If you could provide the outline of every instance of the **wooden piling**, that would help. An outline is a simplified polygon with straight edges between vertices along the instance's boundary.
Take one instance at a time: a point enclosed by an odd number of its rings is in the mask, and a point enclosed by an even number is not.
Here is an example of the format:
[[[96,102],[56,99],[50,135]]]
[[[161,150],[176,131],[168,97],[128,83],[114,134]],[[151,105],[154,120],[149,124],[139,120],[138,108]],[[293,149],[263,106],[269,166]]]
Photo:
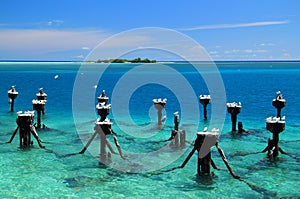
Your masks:
[[[20,112],[18,112],[18,117],[16,121],[17,124],[19,128],[20,146],[21,148],[26,147],[30,147],[31,143],[31,126],[33,122],[34,112],[28,111],[24,113]]]
[[[102,163],[106,163],[107,159],[106,144],[107,141],[106,136],[104,133],[105,132],[99,132],[100,138],[100,160]]]
[[[266,149],[268,150],[268,157],[276,157],[278,156],[279,148],[279,133],[281,133],[285,128],[285,120],[282,120],[282,118],[272,118],[270,117],[266,119],[266,129],[272,133],[273,135],[273,139],[271,140],[269,140],[268,145]]]
[[[238,122],[238,133],[242,133],[247,131],[243,129],[243,123],[242,122]]]
[[[97,120],[95,124],[95,128],[94,128],[97,134],[99,135],[100,139],[100,157],[99,159],[100,163],[107,164],[109,163],[107,153],[106,147],[108,146],[108,141],[106,136],[110,134],[111,134],[111,127],[112,123],[107,119],[103,120],[105,121]]]
[[[276,158],[278,155],[279,151],[282,151],[279,146],[279,133],[281,133],[285,128],[285,116],[281,117],[281,109],[285,107],[286,103],[286,102],[285,98],[284,100],[280,91],[277,91],[277,95],[275,99],[273,99],[272,104],[277,110],[277,117],[268,117],[266,120],[266,129],[272,133],[273,137],[273,138],[268,140],[268,144],[266,148],[262,151],[264,152],[268,151],[268,155],[267,156],[272,159],[272,158]]]
[[[204,111],[203,115],[204,113],[204,119],[206,122],[207,118],[207,105],[210,104],[210,99],[211,101],[210,95],[200,95],[199,98],[200,102],[203,106]]]
[[[281,117],[281,109],[285,107],[286,105],[286,100],[284,99],[275,99],[272,101],[272,105],[277,109],[277,117]]]
[[[232,103],[227,103],[227,109],[228,113],[232,114],[231,115],[232,127],[232,131],[236,131],[236,129],[237,115],[241,112],[241,108],[242,108],[240,101],[239,103],[234,102]]]
[[[186,134],[185,130],[181,130],[180,133],[180,146],[181,148],[185,148],[186,144]]]
[[[218,139],[218,131],[213,130],[215,131],[211,132],[198,132],[197,135],[197,139],[195,140],[195,144],[194,144],[198,153],[198,159],[197,170],[197,174],[201,176],[202,175],[209,175],[210,173],[210,167],[212,162],[211,153],[211,147],[214,146]]]
[[[8,91],[8,95],[10,106],[10,111],[13,112],[14,110],[14,101],[18,95],[18,93],[15,89],[15,86],[12,86],[10,90]]]
[[[186,139],[185,130],[179,130],[179,124],[180,122],[179,115],[178,111],[174,113],[174,130],[172,130],[171,135],[172,136],[168,139],[171,140],[170,146],[176,148],[184,148],[185,146]]]
[[[36,94],[37,100],[42,101],[44,101],[44,104],[41,108],[42,114],[44,115],[46,111],[45,110],[45,105],[47,101],[47,95],[44,91],[43,88],[40,88],[38,93]]]
[[[106,96],[105,91],[106,90],[103,90],[100,96],[97,98],[99,104],[100,103],[104,103],[104,105],[106,105],[108,101],[109,98]]]
[[[37,113],[37,127],[39,130],[42,126],[42,120],[41,113],[43,112],[45,104],[45,100],[32,100],[33,110],[35,110]]]
[[[157,99],[153,99],[153,101],[154,105],[157,110],[158,121],[158,125],[160,125],[161,127],[162,123],[162,110],[165,108],[167,100],[166,98],[162,100],[161,98]]]
[[[102,103],[98,103],[96,106],[96,107],[98,114],[101,118],[100,117],[100,121],[104,121],[106,119],[107,115],[109,115],[111,107],[110,103],[109,105],[105,105],[105,104],[103,101]]]

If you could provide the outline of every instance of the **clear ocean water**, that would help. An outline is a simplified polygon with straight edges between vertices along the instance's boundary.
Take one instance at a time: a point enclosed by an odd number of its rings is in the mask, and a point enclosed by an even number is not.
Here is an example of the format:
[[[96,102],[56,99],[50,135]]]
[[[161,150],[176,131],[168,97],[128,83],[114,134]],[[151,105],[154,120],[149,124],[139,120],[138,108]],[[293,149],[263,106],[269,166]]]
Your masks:
[[[112,113],[107,117],[114,121],[113,129],[118,135],[118,141],[130,161],[124,161],[117,155],[112,155],[112,165],[107,167],[99,165],[94,153],[98,152],[98,137],[94,141],[90,149],[83,154],[65,157],[64,155],[79,152],[93,133],[94,122],[97,118],[96,111],[85,114],[85,109],[79,114],[81,118],[74,121],[74,103],[72,99],[75,80],[102,67],[103,64],[91,64],[88,71],[78,73],[81,63],[63,62],[0,62],[0,175],[0,198],[7,198],[300,198],[300,160],[300,106],[298,94],[300,93],[300,62],[217,62],[218,70],[223,80],[226,93],[226,101],[242,102],[242,111],[238,116],[238,121],[242,121],[245,129],[249,130],[252,134],[238,135],[231,132],[230,114],[225,113],[224,125],[220,133],[219,144],[224,151],[235,173],[254,186],[252,188],[244,182],[232,178],[215,147],[212,147],[212,159],[221,170],[214,170],[211,177],[201,178],[197,177],[197,155],[196,152],[184,168],[168,172],[160,172],[180,165],[193,147],[188,144],[185,149],[175,150],[169,147],[168,142],[158,142],[169,138],[173,124],[173,112],[180,111],[182,103],[171,89],[153,82],[138,88],[132,94],[127,108],[118,112],[118,119],[131,133],[125,132],[114,120],[114,106],[112,102]],[[17,110],[32,110],[31,101],[41,86],[48,95],[46,113],[43,117],[43,123],[51,129],[38,131],[43,144],[48,150],[40,149],[35,141],[31,149],[20,149],[18,133],[11,144],[6,144],[16,127]],[[271,162],[266,159],[266,153],[246,154],[264,150],[271,135],[265,128],[265,118],[276,115],[276,111],[271,102],[279,89],[288,103],[281,113],[286,116],[286,128],[280,135],[280,144],[281,149],[299,158],[297,159],[280,153],[277,161]],[[133,68],[138,66],[134,64],[111,64],[104,72],[99,82],[88,82],[86,90],[82,90],[81,104],[87,103],[89,92],[94,93],[92,104],[96,106],[96,98],[104,88],[108,96],[122,97],[127,91],[126,87],[131,85],[123,85],[121,93],[113,93],[118,81]],[[188,80],[196,95],[189,97],[194,101],[201,94],[209,94],[201,75],[187,63],[165,63]],[[196,136],[196,131],[200,131],[209,124],[212,104],[208,106],[208,122],[203,120],[201,104],[197,100],[200,113],[198,118],[181,115],[180,127],[188,132],[188,141],[192,142]],[[151,100],[159,97],[168,99],[165,111],[167,118],[163,129],[156,128],[156,113]],[[9,112],[7,92],[13,84],[19,93],[15,103],[15,112]],[[144,72],[154,78],[172,78],[171,74],[157,72],[155,64],[149,64]],[[164,147],[164,151],[156,154],[155,158],[148,154]],[[154,165],[162,168],[149,172],[144,172]],[[135,85],[135,75],[140,75],[133,72],[130,84]],[[140,126],[150,126],[144,131],[136,128],[136,124]],[[121,114],[129,111],[132,121]],[[113,139],[109,135],[108,140],[113,144]],[[148,164],[139,163],[141,159]],[[184,103],[190,103],[187,99]]]

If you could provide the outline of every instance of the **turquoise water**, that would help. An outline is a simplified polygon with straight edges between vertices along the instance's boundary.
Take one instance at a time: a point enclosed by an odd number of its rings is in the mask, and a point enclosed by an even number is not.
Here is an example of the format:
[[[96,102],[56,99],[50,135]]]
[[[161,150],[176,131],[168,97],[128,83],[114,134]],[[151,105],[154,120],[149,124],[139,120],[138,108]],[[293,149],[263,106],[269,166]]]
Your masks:
[[[104,66],[100,64],[90,64],[90,70],[82,74],[77,74],[81,63],[34,63],[7,63],[1,62],[0,67],[0,77],[1,81],[0,92],[0,174],[0,197],[5,198],[120,198],[125,197],[139,198],[143,197],[152,198],[197,198],[237,198],[300,197],[299,160],[280,154],[277,162],[270,162],[265,159],[266,155],[262,153],[243,156],[246,152],[257,152],[264,149],[271,134],[265,128],[265,118],[277,114],[271,103],[277,92],[280,89],[288,103],[282,112],[286,117],[286,130],[280,134],[280,146],[284,150],[300,158],[300,139],[300,108],[297,96],[300,92],[300,62],[221,62],[217,63],[226,90],[226,101],[242,101],[242,111],[238,116],[238,120],[242,121],[245,129],[251,130],[252,134],[240,136],[231,134],[231,126],[230,115],[226,113],[225,123],[222,129],[219,144],[224,151],[235,173],[250,183],[270,191],[261,193],[256,189],[251,189],[246,183],[233,179],[230,175],[215,148],[212,148],[212,156],[215,163],[221,170],[213,170],[214,174],[211,178],[200,178],[196,177],[197,157],[195,153],[185,168],[167,172],[160,172],[180,165],[193,147],[189,146],[182,150],[173,150],[165,143],[159,141],[169,138],[173,122],[173,112],[181,110],[182,102],[170,88],[153,83],[139,87],[131,96],[128,109],[133,121],[141,126],[150,126],[144,131],[137,131],[135,126],[122,115],[118,115],[119,124],[129,127],[125,133],[115,120],[113,127],[114,131],[119,134],[118,139],[121,146],[130,161],[124,161],[117,155],[112,155],[113,163],[109,167],[99,166],[92,150],[98,151],[98,141],[94,141],[89,151],[82,155],[63,157],[63,155],[78,152],[84,147],[81,138],[86,142],[93,131],[96,112],[80,118],[80,121],[73,119],[72,99],[75,77],[91,72],[98,76],[97,69]],[[48,150],[40,149],[35,141],[31,149],[20,149],[18,145],[18,134],[11,144],[6,144],[16,127],[16,111],[32,109],[31,101],[41,86],[49,96],[43,121],[51,130],[37,132]],[[104,73],[100,81],[87,86],[88,91],[95,92],[93,106],[97,97],[104,88],[108,96],[112,97],[115,86],[122,76],[138,65],[131,64],[112,64]],[[197,96],[208,93],[207,87],[201,76],[187,63],[167,64],[182,75],[189,83]],[[211,123],[203,121],[202,108],[199,102],[200,120],[196,120],[188,114],[181,117],[181,129],[188,131],[189,141],[193,141],[196,132]],[[152,98],[165,97],[169,100],[164,112],[167,116],[165,127],[160,130],[155,126],[156,113],[152,106]],[[11,85],[15,85],[19,94],[15,102],[15,112],[10,114],[7,94]],[[149,70],[143,72],[154,78],[172,78],[172,74],[156,72],[155,65],[149,65]],[[166,161],[168,166],[154,172],[142,172],[153,166],[163,165]],[[154,160],[149,153],[165,147],[163,152],[157,153]],[[89,99],[85,97],[86,90],[82,90],[83,95],[80,99],[83,104]],[[120,94],[120,99],[127,91],[125,86]],[[114,119],[114,114],[113,109],[108,118]],[[208,115],[211,115],[211,103],[208,107]],[[113,145],[113,138],[109,136],[109,140]],[[187,99],[184,103],[193,105]],[[132,78],[132,85],[137,80]],[[128,169],[133,173],[123,172]],[[191,101],[196,97],[190,95]],[[92,86],[98,85],[97,90]]]

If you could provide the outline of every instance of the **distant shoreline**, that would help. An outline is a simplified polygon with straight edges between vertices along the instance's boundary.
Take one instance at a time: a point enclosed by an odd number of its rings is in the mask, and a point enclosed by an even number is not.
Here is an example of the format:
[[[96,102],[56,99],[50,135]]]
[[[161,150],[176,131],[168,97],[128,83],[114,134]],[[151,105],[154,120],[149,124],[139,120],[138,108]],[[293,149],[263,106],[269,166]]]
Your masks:
[[[0,60],[0,63],[7,63],[9,62],[14,63],[12,62],[19,63],[17,62],[24,63],[28,63],[32,62],[41,63],[94,63],[103,64],[102,62],[92,61],[81,61],[63,60],[54,61],[52,60]],[[248,63],[255,62],[262,62],[269,63],[276,62],[280,63],[289,62],[289,63],[296,62],[300,62],[300,60],[232,60],[234,61],[227,60],[223,60],[225,61],[214,61],[213,62],[217,63],[239,63],[244,62]],[[150,64],[172,63],[184,63],[191,62],[189,63],[204,62],[212,62],[213,61],[209,61],[157,61],[154,63],[149,63]],[[110,64],[147,64],[147,63],[141,62],[134,63],[128,62],[124,63],[107,63]]]

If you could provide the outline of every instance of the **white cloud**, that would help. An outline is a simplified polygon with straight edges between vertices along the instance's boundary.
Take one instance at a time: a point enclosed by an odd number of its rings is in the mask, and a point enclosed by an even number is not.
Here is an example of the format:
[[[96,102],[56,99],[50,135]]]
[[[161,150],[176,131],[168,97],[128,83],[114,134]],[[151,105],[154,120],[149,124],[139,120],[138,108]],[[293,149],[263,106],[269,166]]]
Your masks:
[[[258,49],[260,50],[255,50],[256,53],[267,53],[268,51],[269,50]]]
[[[84,59],[86,57],[83,55],[77,55],[79,56],[75,56],[74,58],[79,59]]]
[[[78,30],[66,30],[32,29],[1,29],[0,34],[0,59],[48,59],[49,55],[54,56],[68,52],[82,50],[90,50],[113,35],[112,33],[107,32],[100,30],[92,30],[88,31]],[[138,45],[143,46],[151,43],[148,36],[140,35],[132,35],[134,34],[125,37],[121,36],[116,37],[109,42],[102,43],[101,48],[106,48],[106,52],[102,55],[106,58],[110,56],[114,52],[126,47],[129,47]],[[81,56],[76,58],[82,58]]]
[[[262,47],[269,46],[275,46],[275,44],[271,43],[261,43],[255,46],[264,46]]]
[[[267,50],[259,49],[253,49],[255,50],[251,49],[245,49],[247,50],[243,50],[243,52],[248,53],[264,53],[269,52]]]
[[[52,21],[48,21],[47,24],[49,26],[53,26],[54,25],[58,26],[64,23],[63,22],[62,20],[50,20]]]
[[[277,25],[289,23],[288,19],[283,21],[272,21],[254,22],[248,23],[230,24],[224,24],[208,25],[195,27],[189,28],[180,28],[177,30],[182,30],[186,31],[197,30],[214,29],[222,29],[235,28],[252,27],[262,26]]]
[[[94,46],[109,36],[111,34],[101,31],[97,31],[63,30],[47,30],[25,29],[2,29],[0,32],[0,50],[13,51],[32,51],[33,53],[37,52],[46,51],[56,51],[69,50],[80,49],[84,46]]]
[[[243,51],[246,53],[253,53],[253,50],[251,49],[247,49]]]
[[[244,53],[248,54],[257,53],[265,53],[269,51],[262,49],[243,49],[245,50],[238,49],[234,49],[232,50],[228,50],[224,51],[224,54],[240,54]]]
[[[210,51],[209,54],[211,55],[215,55],[219,53],[216,51]]]
[[[227,50],[223,52],[226,54],[235,54],[240,52],[240,50],[238,49],[235,49],[231,50]]]

